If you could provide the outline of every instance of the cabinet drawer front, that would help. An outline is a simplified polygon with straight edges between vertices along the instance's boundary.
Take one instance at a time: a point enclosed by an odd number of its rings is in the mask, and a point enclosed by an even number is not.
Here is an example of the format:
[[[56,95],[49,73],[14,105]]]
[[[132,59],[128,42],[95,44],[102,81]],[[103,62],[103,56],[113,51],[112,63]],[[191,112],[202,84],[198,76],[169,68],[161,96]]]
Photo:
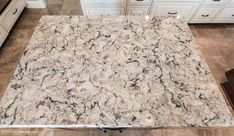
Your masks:
[[[191,23],[211,23],[211,22],[220,10],[222,8],[213,8],[205,7],[201,7],[196,13],[193,18],[192,17]]]
[[[219,23],[234,23],[234,8],[226,8],[222,10],[215,19],[214,22]]]
[[[87,15],[90,16],[116,16],[123,15],[124,13],[124,8],[87,8],[86,11],[87,11]]]
[[[127,13],[129,15],[148,15],[149,11],[149,7],[147,6],[145,7],[129,7]]]
[[[8,33],[1,25],[0,28],[0,46],[1,48],[2,44],[4,41]]]
[[[3,18],[2,22],[3,28],[4,26],[6,30],[10,31],[10,30],[18,17],[19,16],[26,5],[25,1],[23,0],[16,0],[15,2],[4,18]]]
[[[153,0],[129,0],[129,5],[141,6],[142,5],[151,5],[152,1]]]
[[[230,0],[230,2],[229,3],[234,6],[234,0]]]
[[[156,3],[156,4],[153,9],[151,14],[153,15],[160,16],[175,16],[179,15],[184,17],[187,21],[190,20],[190,19],[195,12],[199,5],[198,3],[188,3],[184,2],[180,3],[181,2],[172,3],[174,2],[159,2],[161,3]]]
[[[126,0],[83,0],[85,3],[90,4],[111,4],[116,3],[121,4],[126,3]]]
[[[207,5],[218,6],[222,6],[226,4],[227,2],[227,0],[205,0],[203,3],[203,5]]]

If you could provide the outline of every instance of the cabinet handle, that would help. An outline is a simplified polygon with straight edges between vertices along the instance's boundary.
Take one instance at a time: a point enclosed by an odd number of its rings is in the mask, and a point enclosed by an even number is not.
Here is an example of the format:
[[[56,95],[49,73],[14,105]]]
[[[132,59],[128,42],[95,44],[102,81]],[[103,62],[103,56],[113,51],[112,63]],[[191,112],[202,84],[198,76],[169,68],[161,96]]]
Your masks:
[[[232,16],[234,17],[234,13]]]
[[[135,0],[138,1],[145,1],[143,0]]]
[[[168,12],[168,14],[173,14],[174,15],[178,13],[176,12]]]
[[[13,12],[12,14],[15,15],[17,13],[18,9],[16,8]]]
[[[200,16],[204,17],[208,17],[209,15],[210,14],[204,15],[203,14]]]
[[[220,0],[212,0],[216,2],[222,1]]]

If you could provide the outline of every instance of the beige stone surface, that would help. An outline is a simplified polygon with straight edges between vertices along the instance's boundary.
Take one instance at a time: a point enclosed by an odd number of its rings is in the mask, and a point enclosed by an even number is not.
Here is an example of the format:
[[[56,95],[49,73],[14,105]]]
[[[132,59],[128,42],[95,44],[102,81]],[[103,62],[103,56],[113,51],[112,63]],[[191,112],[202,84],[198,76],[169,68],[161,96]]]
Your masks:
[[[0,83],[0,95],[1,97],[4,93],[12,75],[24,51],[41,15],[54,15],[64,13],[68,10],[69,12],[69,7],[75,7],[75,5],[73,4],[69,6],[67,3],[74,0],[47,0],[48,4],[48,9],[41,9],[25,10],[19,20],[14,29],[11,33],[4,45],[4,47],[0,49],[0,77],[2,77]],[[234,67],[234,60],[233,56],[234,48],[233,44],[234,30],[234,26],[231,24],[217,25],[189,25],[196,39],[199,43],[200,49],[210,68],[212,73],[214,76],[217,83],[223,82],[224,78],[224,73]],[[200,133],[196,133],[196,136],[233,136],[234,132],[234,126],[229,128],[217,128],[209,129],[211,128],[201,129],[165,129],[164,131],[179,133],[182,135],[187,135],[187,133],[194,133],[194,131],[198,131]],[[108,135],[123,135],[117,133],[105,134],[95,130],[89,130],[85,131],[79,130],[49,129],[49,131],[53,131],[56,135],[63,134],[68,136],[74,133],[81,136]],[[132,130],[125,133],[125,135],[139,135],[148,134],[152,136],[156,136],[159,134],[157,132],[149,130],[144,131],[138,130]],[[27,135],[27,133],[23,134],[20,132],[26,129],[10,129],[12,130],[6,129],[9,130],[12,136],[15,135]],[[212,56],[213,55],[205,55],[212,51],[213,49],[217,49],[223,53]],[[76,11],[72,12],[72,14],[77,15],[81,15],[81,9],[78,5]],[[68,9],[62,10],[63,5],[67,5]],[[35,131],[39,133],[44,131],[40,129]],[[207,45],[212,45],[211,48],[204,48],[209,46]],[[215,59],[215,57],[220,57],[221,59]],[[1,131],[5,131],[5,129],[1,129]],[[220,60],[222,63],[220,65]]]

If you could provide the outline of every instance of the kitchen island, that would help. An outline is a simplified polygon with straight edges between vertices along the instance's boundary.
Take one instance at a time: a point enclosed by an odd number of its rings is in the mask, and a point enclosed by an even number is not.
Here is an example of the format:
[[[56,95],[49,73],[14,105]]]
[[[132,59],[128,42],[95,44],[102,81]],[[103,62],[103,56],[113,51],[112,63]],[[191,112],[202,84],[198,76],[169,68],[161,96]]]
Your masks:
[[[73,127],[82,128],[86,127],[97,128],[144,128],[179,127],[220,127],[233,125],[233,118],[215,81],[206,63],[202,57],[187,24],[183,19],[174,17],[123,16],[115,17],[58,16],[43,16],[40,20],[38,25],[2,99],[0,105],[0,127]]]

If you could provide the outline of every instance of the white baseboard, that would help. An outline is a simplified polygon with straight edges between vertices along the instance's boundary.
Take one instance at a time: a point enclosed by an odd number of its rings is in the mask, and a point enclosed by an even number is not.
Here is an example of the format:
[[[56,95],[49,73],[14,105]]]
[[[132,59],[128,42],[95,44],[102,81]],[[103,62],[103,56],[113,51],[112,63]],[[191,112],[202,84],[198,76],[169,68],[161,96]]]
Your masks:
[[[46,4],[44,0],[30,1],[28,1],[26,0],[27,6],[25,7],[30,8],[46,8]]]

